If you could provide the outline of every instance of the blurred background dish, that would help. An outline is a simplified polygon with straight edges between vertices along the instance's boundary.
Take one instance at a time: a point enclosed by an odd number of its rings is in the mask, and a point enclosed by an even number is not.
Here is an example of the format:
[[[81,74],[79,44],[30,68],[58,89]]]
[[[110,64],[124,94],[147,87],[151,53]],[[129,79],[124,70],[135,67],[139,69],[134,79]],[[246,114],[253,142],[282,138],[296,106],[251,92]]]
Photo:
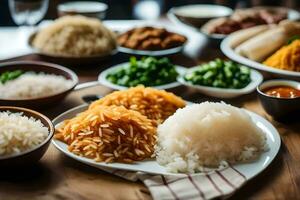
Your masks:
[[[58,14],[61,18],[61,16],[70,15],[82,15],[88,17],[92,17],[97,18],[102,20],[105,18],[107,10],[108,10],[108,5],[104,3],[95,1],[70,1],[72,2],[67,2],[59,4],[57,7]]]
[[[56,63],[61,65],[65,65],[74,67],[75,66],[77,67],[82,66],[86,66],[90,64],[94,64],[101,61],[106,60],[112,56],[118,53],[118,49],[117,48],[113,50],[107,54],[102,55],[98,55],[79,57],[70,57],[66,56],[49,54],[45,52],[43,52],[37,49],[32,46],[32,42],[35,37],[37,33],[38,32],[33,32],[35,33],[31,34],[28,40],[28,45],[29,45],[31,49],[31,53],[37,54],[40,58],[42,60],[44,60],[51,63]]]
[[[9,154],[0,155],[0,168],[13,168],[13,169],[32,165],[39,161],[46,151],[47,150],[54,133],[54,127],[50,119],[38,112],[31,110],[19,107],[0,106],[1,120],[7,122],[7,124],[14,123],[18,123],[19,126],[15,126],[14,130],[10,129],[11,137],[6,137],[16,141],[5,141],[8,142],[1,145],[6,149],[17,149],[19,150]],[[23,141],[19,141],[14,138],[23,138],[25,141],[27,138],[29,146]],[[37,130],[42,131],[44,135],[42,137],[41,133],[36,133]],[[24,130],[29,131],[25,134],[21,134]],[[8,128],[8,126],[0,128],[4,131],[3,128]],[[18,142],[24,142],[21,146]],[[12,146],[12,145],[16,144],[16,147]],[[27,127],[22,127],[22,125],[25,126]],[[14,122],[11,120],[15,120]]]
[[[269,80],[264,82],[257,87],[258,96],[261,103],[266,112],[277,120],[280,121],[299,121],[300,103],[300,83],[296,81],[277,79]],[[273,91],[273,95],[269,93],[271,88]]]
[[[186,37],[182,35],[177,33],[171,32],[161,27],[146,26],[142,27],[137,27],[129,30],[119,35],[117,40],[119,45],[119,51],[124,53],[136,55],[159,56],[163,56],[178,53],[182,50],[184,46],[187,41]]]
[[[45,78],[44,86],[39,85],[35,88],[31,88],[31,93],[35,94],[34,90],[37,89],[36,93],[39,92],[38,94],[44,94],[36,97],[21,97],[23,96],[27,96],[27,94],[23,94],[19,97],[9,98],[0,98],[0,105],[7,105],[20,106],[30,108],[41,108],[52,104],[57,102],[61,100],[74,89],[78,82],[78,78],[76,74],[72,71],[64,67],[54,64],[42,62],[32,61],[16,61],[14,62],[0,63],[0,74],[3,75],[3,73],[12,72],[19,70],[25,73],[41,73],[63,77],[67,80],[71,81],[69,85],[63,89],[51,94],[49,93],[49,89],[51,89],[51,86],[47,86],[48,82]]]
[[[199,23],[198,24],[189,22],[182,20],[182,17],[178,17],[171,9],[168,15],[169,19],[177,24],[186,26],[200,32],[210,38],[214,40],[219,42],[223,39],[229,34],[242,29],[264,24],[269,24],[278,23],[285,19],[296,20],[300,18],[299,12],[295,10],[284,8],[286,7],[264,6],[255,7],[244,9],[237,9],[228,17],[226,16],[216,17],[206,21],[207,22],[203,24]],[[202,19],[200,16],[198,20]]]
[[[221,17],[226,17],[232,14],[233,10],[230,8],[224,6],[204,4],[196,4],[192,5],[189,5],[177,7],[172,8],[169,12],[170,15],[174,15],[181,22],[188,25],[192,26],[196,28],[199,28],[207,22],[212,19],[218,18]]]
[[[300,60],[297,55],[300,50],[299,40],[300,30],[300,23],[288,20],[284,20],[277,25],[269,25],[271,26],[264,25],[241,30],[231,34],[221,42],[221,50],[226,56],[235,61],[256,69],[261,70],[279,77],[283,77],[298,80],[300,79]],[[268,40],[271,36],[274,40]]]
[[[70,63],[78,61],[82,64],[86,62],[91,62],[98,59],[107,57],[116,53],[117,43],[115,34],[100,22],[100,20],[77,15],[78,16],[64,16],[54,21],[54,22],[32,34],[28,41],[30,46],[39,54],[46,57],[59,59]]]

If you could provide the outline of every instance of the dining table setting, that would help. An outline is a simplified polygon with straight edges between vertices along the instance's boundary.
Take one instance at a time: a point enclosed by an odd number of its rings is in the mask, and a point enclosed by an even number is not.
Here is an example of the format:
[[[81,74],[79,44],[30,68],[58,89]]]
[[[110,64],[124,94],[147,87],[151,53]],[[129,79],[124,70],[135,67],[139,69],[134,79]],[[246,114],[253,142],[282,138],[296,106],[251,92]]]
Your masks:
[[[49,200],[87,199],[138,200],[259,199],[300,199],[300,13],[297,9],[277,6],[258,6],[235,9],[215,4],[190,4],[172,7],[168,12],[155,19],[105,19],[111,5],[96,1],[66,1],[57,6],[57,19],[43,19],[51,2],[47,0],[22,1],[9,0],[9,7],[13,20],[18,26],[0,26],[0,200],[30,199]]]

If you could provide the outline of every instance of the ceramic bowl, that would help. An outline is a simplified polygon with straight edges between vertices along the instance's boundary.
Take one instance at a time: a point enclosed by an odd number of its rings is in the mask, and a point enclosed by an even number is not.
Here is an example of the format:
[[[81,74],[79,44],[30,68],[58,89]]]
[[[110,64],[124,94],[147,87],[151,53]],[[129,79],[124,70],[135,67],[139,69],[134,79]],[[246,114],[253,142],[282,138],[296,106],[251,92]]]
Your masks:
[[[57,9],[58,13],[59,16],[72,15],[82,15],[88,17],[92,17],[100,19],[104,19],[106,15],[108,8],[107,4],[101,2],[93,1],[72,1],[70,2],[62,3],[58,5]]]
[[[60,101],[70,93],[74,89],[78,82],[78,78],[76,74],[72,71],[66,68],[59,65],[44,62],[30,61],[17,61],[15,62],[8,62],[0,64],[0,74],[8,71],[21,70],[24,72],[32,71],[35,72],[43,72],[47,74],[52,74],[64,76],[67,79],[72,80],[73,83],[71,87],[63,91],[56,94],[42,97],[35,98],[19,99],[0,99],[0,106],[16,106],[30,108],[40,108],[51,105]]]
[[[251,69],[251,75],[250,73],[251,78],[251,82],[245,87],[240,89],[234,89],[220,88],[207,86],[199,85],[195,85],[189,82],[184,79],[184,74],[178,77],[177,80],[182,84],[188,87],[194,88],[194,89],[199,91],[199,92],[204,94],[208,96],[216,97],[217,98],[233,98],[253,92],[258,85],[262,82],[263,78],[263,77],[258,71]],[[198,66],[195,67],[189,68],[189,69],[185,71],[188,73],[193,71],[200,67]]]
[[[289,121],[295,119],[299,119],[300,107],[300,97],[292,98],[281,98],[270,96],[264,93],[264,90],[267,88],[277,86],[288,86],[296,88],[300,91],[300,82],[288,80],[279,79],[275,79],[273,80],[269,80],[264,82],[257,87],[258,96],[261,103],[266,112],[277,120],[280,121]],[[297,115],[298,112],[298,117]]]
[[[233,10],[230,8],[223,6],[216,5],[202,4],[197,4],[193,5],[189,5],[171,8],[170,13],[173,13],[175,17],[183,23],[192,26],[196,28],[200,28],[203,25],[210,20],[213,19],[221,17],[226,17],[232,14]]]
[[[12,113],[23,113],[23,115],[28,117],[32,117],[41,121],[42,124],[46,127],[47,127],[49,132],[47,137],[43,142],[36,146],[32,149],[17,154],[5,156],[0,156],[0,168],[18,168],[35,164],[36,162],[40,160],[45,153],[49,146],[52,136],[53,138],[54,132],[54,127],[50,119],[45,116],[42,114],[32,110],[24,108],[19,107],[1,106],[0,107],[0,112],[8,111]]]

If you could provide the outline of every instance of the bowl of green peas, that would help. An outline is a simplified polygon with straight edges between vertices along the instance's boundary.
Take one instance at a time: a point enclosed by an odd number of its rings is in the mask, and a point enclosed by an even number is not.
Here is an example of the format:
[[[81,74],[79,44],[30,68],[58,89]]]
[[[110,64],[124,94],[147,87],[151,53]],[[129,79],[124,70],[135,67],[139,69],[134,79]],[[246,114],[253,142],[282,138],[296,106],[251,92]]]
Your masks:
[[[144,57],[138,60],[138,59],[132,56],[128,62],[119,64],[109,68],[105,70],[99,74],[98,79],[99,83],[112,89],[118,90],[122,90],[140,85],[147,87],[152,87],[158,89],[169,89],[177,87],[181,85],[177,80],[178,77],[185,72],[185,68],[180,66],[174,65],[169,59],[165,57],[161,58],[151,57]]]
[[[207,63],[202,64],[198,66],[190,68],[182,75],[178,79],[179,82],[186,86],[194,88],[198,90],[202,93],[206,95],[215,97],[220,98],[232,98],[253,92],[258,85],[262,82],[263,76],[257,71],[249,68],[245,66],[234,62],[229,60],[223,60],[218,58]]]

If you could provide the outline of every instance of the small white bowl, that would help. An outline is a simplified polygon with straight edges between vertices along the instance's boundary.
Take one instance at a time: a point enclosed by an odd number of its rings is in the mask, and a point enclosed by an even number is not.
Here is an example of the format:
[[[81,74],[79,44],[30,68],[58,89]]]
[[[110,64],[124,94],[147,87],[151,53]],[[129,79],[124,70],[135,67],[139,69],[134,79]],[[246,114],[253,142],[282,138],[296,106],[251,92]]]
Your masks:
[[[68,2],[60,4],[59,4],[57,8],[59,16],[70,15],[77,15],[75,14],[83,15],[87,17],[92,17],[100,19],[104,19],[108,8],[107,4],[95,1],[70,1],[72,2]]]
[[[199,28],[208,21],[219,17],[226,17],[232,14],[233,10],[232,9],[228,7],[210,4],[196,4],[192,5],[188,5],[177,7],[171,8],[170,13],[174,14],[174,16],[178,18],[181,22],[192,26],[198,28]]]
[[[98,77],[98,82],[103,85],[112,89],[119,90],[123,90],[128,89],[128,87],[122,86],[112,83],[106,79],[107,75],[119,69],[124,67],[124,65],[130,64],[127,62],[123,63],[122,63],[109,68],[101,72]],[[164,89],[169,89],[177,87],[181,85],[179,82],[176,81],[174,82],[158,86],[150,86],[157,89],[161,89],[166,90]],[[183,75],[185,73],[186,69],[186,68],[179,66],[175,66],[176,68],[176,70],[179,74],[179,76]]]
[[[196,89],[200,91],[202,93],[209,96],[220,98],[233,98],[246,94],[253,92],[259,84],[263,81],[263,77],[258,71],[251,69],[251,81],[246,87],[239,89],[229,89],[213,87],[207,86],[195,85],[188,82],[184,79],[184,75],[179,76],[177,80],[182,84]],[[187,73],[190,72],[194,71],[198,66],[191,68],[186,71]]]

